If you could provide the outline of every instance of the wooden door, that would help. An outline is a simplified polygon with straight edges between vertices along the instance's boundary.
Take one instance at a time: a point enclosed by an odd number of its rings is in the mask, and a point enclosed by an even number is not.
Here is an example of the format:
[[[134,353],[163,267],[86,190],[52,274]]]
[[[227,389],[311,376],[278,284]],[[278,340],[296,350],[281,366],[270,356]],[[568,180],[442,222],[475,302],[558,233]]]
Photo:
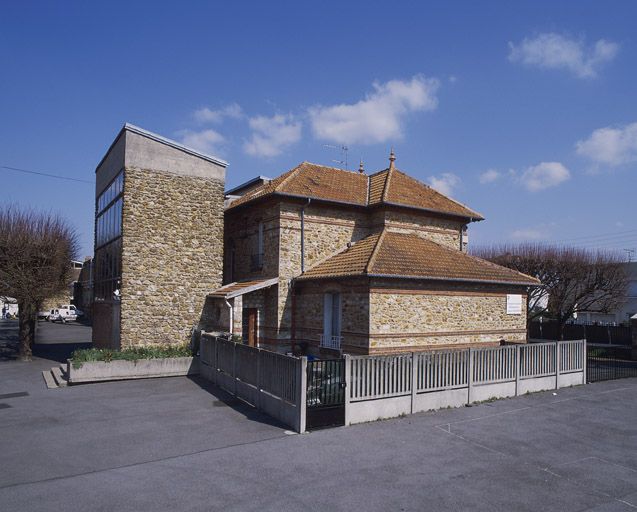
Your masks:
[[[248,345],[253,347],[257,347],[258,343],[258,335],[257,308],[245,308],[243,311],[243,336],[244,344],[246,341]]]

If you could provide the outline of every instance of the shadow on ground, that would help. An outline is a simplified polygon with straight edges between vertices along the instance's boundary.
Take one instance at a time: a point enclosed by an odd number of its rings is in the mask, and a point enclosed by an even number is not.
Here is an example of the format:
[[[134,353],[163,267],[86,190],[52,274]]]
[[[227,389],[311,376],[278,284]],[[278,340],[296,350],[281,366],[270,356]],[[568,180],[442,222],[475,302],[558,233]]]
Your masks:
[[[11,361],[17,359],[18,351],[18,324],[17,320],[0,320],[0,361]]]
[[[74,350],[90,348],[93,345],[89,343],[66,343],[62,344],[48,344],[44,345],[36,344],[33,347],[33,356],[36,357],[62,363],[66,362],[71,356]]]
[[[237,398],[199,375],[192,375],[187,378],[214,397],[219,401],[213,402],[213,407],[228,407],[241,414],[248,420],[280,428],[287,429],[290,427],[258,410],[250,404],[242,400]]]

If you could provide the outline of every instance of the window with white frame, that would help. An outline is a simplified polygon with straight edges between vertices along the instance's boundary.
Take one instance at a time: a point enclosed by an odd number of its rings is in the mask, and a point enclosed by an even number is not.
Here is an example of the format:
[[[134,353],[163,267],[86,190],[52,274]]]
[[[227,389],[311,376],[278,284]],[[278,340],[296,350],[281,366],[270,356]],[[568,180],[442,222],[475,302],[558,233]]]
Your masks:
[[[323,334],[325,342],[327,342],[340,337],[341,333],[341,297],[340,293],[325,293],[324,298],[324,311]]]

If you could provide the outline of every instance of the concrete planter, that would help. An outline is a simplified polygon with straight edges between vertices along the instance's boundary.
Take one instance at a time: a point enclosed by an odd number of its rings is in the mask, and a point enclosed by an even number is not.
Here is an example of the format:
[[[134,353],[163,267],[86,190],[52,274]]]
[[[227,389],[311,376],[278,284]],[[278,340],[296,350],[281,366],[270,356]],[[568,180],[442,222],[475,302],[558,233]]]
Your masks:
[[[192,375],[199,373],[198,359],[191,357],[180,357],[178,358],[148,359],[140,359],[136,361],[116,360],[109,362],[84,362],[80,368],[73,368],[73,360],[68,360],[67,367],[68,383],[73,384],[106,381],[164,377]]]

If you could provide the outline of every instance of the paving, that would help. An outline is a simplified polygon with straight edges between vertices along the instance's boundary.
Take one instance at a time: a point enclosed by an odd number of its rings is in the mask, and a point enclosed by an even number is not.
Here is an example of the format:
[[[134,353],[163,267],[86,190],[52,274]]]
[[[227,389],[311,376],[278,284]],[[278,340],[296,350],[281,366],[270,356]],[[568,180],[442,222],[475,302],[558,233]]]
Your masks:
[[[634,511],[637,506],[637,379],[623,379],[486,403],[476,406],[425,413],[402,418],[297,435],[199,379],[185,377],[92,384],[47,390],[39,372],[53,362],[42,358],[28,364],[16,361],[0,362],[0,511],[48,511],[60,507],[67,511],[314,510],[442,510],[527,511],[544,510],[575,511]]]

